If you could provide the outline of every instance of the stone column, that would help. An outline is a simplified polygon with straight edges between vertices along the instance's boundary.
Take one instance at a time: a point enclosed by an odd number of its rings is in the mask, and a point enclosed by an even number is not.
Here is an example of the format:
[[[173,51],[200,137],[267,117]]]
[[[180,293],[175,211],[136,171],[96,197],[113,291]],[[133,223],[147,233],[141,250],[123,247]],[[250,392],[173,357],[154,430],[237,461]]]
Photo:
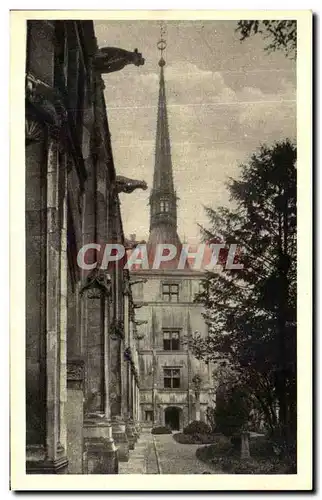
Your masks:
[[[55,464],[63,461],[67,464],[66,455],[66,430],[64,406],[67,398],[66,355],[66,294],[67,290],[66,225],[66,180],[65,163],[59,165],[59,147],[56,129],[51,129],[49,137],[47,172],[47,298],[47,437],[47,452]],[[63,186],[64,197],[60,199],[60,186]],[[62,202],[62,220],[60,220],[60,206]]]
[[[62,215],[61,217],[60,256],[60,343],[59,347],[60,351],[60,437],[59,441],[62,447],[67,451],[67,425],[66,421],[67,393],[67,304],[68,274],[67,270],[68,266],[67,251],[67,194],[67,158],[65,153],[61,153],[59,164],[61,180],[60,183],[62,191],[62,200],[57,204],[62,205],[61,211]]]
[[[139,410],[140,412],[139,403],[139,397],[138,399],[139,392],[138,383],[136,379],[135,381],[135,423],[136,437],[138,440],[140,433],[140,422],[139,424],[140,419]]]
[[[26,203],[25,207],[26,229],[26,446],[27,473],[31,467],[45,458],[46,452],[46,389],[45,385],[46,375],[46,316],[45,312],[46,296],[46,205],[46,164],[44,134],[44,128],[42,124],[30,119],[26,123]],[[34,134],[28,134],[28,130],[32,130]]]
[[[110,372],[111,376],[110,385],[110,394],[112,421],[113,437],[118,450],[118,457],[120,461],[129,461],[129,444],[126,432],[126,416],[123,412],[124,408],[124,399],[126,399],[126,395],[122,395],[122,390],[124,386],[124,342],[125,338],[124,333],[125,329],[124,324],[124,310],[122,307],[123,300],[122,275],[118,265],[116,265],[113,274],[113,284],[114,288],[113,299],[113,323],[111,326],[112,331],[110,337],[111,354],[110,361]],[[118,216],[114,206],[114,216]]]
[[[129,393],[130,388],[131,366],[131,360],[129,356],[133,356],[130,350],[131,343],[130,326],[130,287],[124,274],[124,292],[123,290],[124,298],[124,342],[127,349],[128,347],[127,358],[122,360],[122,403],[123,413],[126,417],[126,433],[129,445],[129,449],[135,449],[136,436],[134,417],[130,404],[131,404],[131,399]]]
[[[137,425],[137,429],[138,435],[140,435],[141,427],[141,422],[142,418],[141,413],[140,396],[140,390],[138,386],[137,395],[137,406],[138,410]]]
[[[128,391],[128,378],[129,372],[128,368],[130,359],[123,355],[121,359],[122,373],[121,372],[122,388],[121,402],[122,406],[122,413],[127,420],[130,417],[130,413]],[[125,280],[123,287],[123,297],[124,319],[124,334],[123,345],[124,349],[130,349],[130,336],[129,303],[130,299],[129,296],[130,292],[128,283]]]
[[[108,340],[109,332],[109,309],[110,285],[106,273],[96,269],[88,277],[86,282],[82,289],[82,295],[87,304],[87,345],[86,368],[87,373],[84,427],[85,457],[84,472],[88,474],[114,474],[118,472],[117,450],[112,435],[112,428],[110,420],[109,389],[109,344]]]
[[[60,162],[58,132],[50,127],[48,136],[47,153],[47,165],[44,161],[44,145],[29,143],[26,150],[27,188],[26,198],[27,234],[27,308],[27,344],[26,348],[27,364],[27,442],[26,465],[27,473],[62,473],[67,472],[65,403],[67,395],[66,372],[66,254],[66,190],[64,162]],[[31,231],[40,231],[38,238],[40,261],[35,248],[29,248]],[[37,417],[36,426],[28,423],[29,407],[35,407]],[[35,345],[30,338],[30,333],[36,327],[34,319],[38,323],[39,333]],[[29,355],[32,346],[37,345],[38,362],[34,363]],[[39,399],[33,402],[30,399],[32,392],[37,387]],[[33,274],[32,258],[40,264],[37,270],[37,275]],[[31,203],[38,211],[37,218],[35,211],[27,213]],[[28,437],[28,427],[35,427],[30,437]],[[29,304],[28,300],[35,301],[35,304]],[[40,316],[36,318],[38,310]],[[30,386],[28,380],[33,382]],[[33,149],[28,151],[29,146]]]
[[[132,381],[133,389],[133,417],[136,422],[137,419],[137,405],[136,388],[136,382],[134,374],[133,375]]]

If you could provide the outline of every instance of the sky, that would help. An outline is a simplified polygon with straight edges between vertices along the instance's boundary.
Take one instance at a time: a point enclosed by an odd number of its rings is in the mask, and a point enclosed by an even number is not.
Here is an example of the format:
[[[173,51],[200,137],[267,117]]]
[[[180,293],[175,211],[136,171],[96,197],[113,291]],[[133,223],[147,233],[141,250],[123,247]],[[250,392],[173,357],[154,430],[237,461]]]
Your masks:
[[[182,240],[195,242],[201,238],[198,224],[207,227],[208,223],[203,206],[217,207],[230,204],[229,195],[226,184],[230,177],[239,178],[240,167],[261,144],[271,144],[277,140],[296,137],[296,64],[279,52],[269,54],[264,51],[265,41],[258,35],[240,43],[235,21],[170,21],[165,23],[167,47],[163,55],[166,61],[165,76],[174,181],[178,197],[178,233]],[[136,190],[132,194],[120,194],[124,235],[136,234],[137,239],[147,239],[149,230],[149,213],[148,198],[152,184],[157,114],[159,69],[158,63],[160,56],[157,46],[160,35],[160,23],[156,21],[98,21],[94,24],[99,47],[118,47],[132,51],[137,47],[145,59],[145,65],[138,67],[129,65],[120,71],[104,75],[106,103],[116,174],[147,181],[148,191]]]

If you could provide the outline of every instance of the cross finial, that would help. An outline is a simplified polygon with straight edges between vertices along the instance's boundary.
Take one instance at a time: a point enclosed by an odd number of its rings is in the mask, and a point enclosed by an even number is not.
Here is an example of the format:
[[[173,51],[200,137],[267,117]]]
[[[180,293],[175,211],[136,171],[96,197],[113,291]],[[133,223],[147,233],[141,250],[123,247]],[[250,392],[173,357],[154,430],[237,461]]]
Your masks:
[[[165,64],[165,62],[163,58],[163,53],[166,47],[166,39],[165,41],[166,30],[165,26],[161,20],[160,25],[160,39],[157,44],[157,46],[161,53],[161,57],[159,63],[160,66],[164,66]]]

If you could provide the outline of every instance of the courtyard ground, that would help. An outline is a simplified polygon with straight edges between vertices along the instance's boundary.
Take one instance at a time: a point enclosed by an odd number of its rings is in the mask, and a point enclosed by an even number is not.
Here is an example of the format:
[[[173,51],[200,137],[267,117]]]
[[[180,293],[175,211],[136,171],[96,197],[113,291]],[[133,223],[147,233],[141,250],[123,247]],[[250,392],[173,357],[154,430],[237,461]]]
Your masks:
[[[140,438],[136,444],[135,449],[130,451],[130,458],[129,462],[120,463],[119,474],[201,474],[205,473],[222,474],[222,472],[211,467],[198,460],[196,456],[196,449],[201,445],[180,444],[175,441],[172,435],[153,435],[149,432],[142,432]]]

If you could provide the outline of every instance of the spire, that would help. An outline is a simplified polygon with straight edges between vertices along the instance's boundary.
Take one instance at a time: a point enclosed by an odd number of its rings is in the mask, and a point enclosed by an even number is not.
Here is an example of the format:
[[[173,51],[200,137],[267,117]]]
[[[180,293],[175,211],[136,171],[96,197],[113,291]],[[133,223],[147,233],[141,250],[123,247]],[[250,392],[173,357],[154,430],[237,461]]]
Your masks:
[[[174,189],[172,165],[168,120],[166,97],[164,69],[166,64],[163,54],[166,47],[166,42],[164,38],[164,28],[161,26],[161,37],[157,45],[161,53],[159,64],[160,69],[159,92],[157,123],[155,151],[155,160],[153,182],[153,188],[150,197],[150,229],[149,244],[154,245],[158,243],[171,243],[177,246],[181,244],[177,232],[177,197]]]

